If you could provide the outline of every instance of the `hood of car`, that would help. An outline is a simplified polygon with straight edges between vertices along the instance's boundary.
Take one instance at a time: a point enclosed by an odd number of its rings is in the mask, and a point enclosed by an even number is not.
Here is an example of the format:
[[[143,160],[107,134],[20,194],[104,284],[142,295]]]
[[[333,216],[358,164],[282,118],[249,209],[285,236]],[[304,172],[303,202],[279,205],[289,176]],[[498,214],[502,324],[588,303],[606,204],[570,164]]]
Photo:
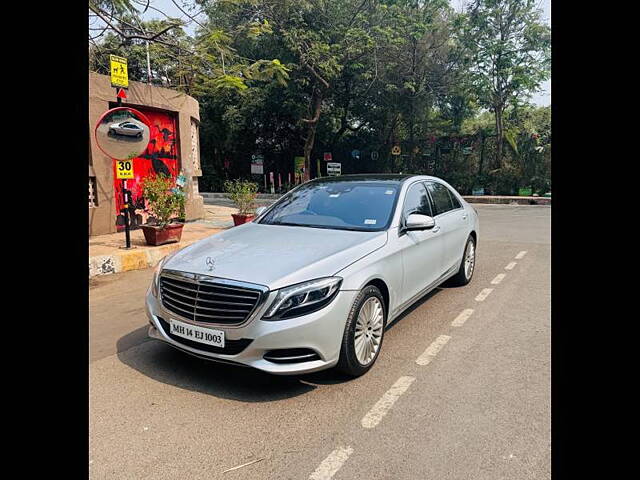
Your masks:
[[[164,268],[265,285],[273,290],[289,285],[321,277],[331,276],[340,270],[384,245],[387,239],[387,231],[367,232],[247,223],[199,241],[181,250],[167,261]]]

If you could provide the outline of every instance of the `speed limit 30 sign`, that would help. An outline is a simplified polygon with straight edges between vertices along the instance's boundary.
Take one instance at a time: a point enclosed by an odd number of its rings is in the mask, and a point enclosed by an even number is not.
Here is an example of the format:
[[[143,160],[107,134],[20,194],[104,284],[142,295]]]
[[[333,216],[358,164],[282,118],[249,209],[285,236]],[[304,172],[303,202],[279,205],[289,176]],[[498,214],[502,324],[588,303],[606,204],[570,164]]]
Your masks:
[[[116,175],[117,179],[134,179],[133,164],[133,160],[116,160]]]

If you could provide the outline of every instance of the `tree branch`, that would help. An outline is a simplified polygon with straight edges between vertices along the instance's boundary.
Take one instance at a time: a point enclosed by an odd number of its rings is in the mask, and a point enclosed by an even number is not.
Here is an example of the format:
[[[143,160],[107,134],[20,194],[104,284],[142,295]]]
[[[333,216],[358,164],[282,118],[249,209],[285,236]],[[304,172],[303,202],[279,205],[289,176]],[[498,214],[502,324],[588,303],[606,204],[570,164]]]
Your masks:
[[[139,39],[149,41],[158,41],[156,39],[168,31],[172,29],[181,26],[178,24],[172,24],[168,26],[160,31],[150,36],[146,35],[132,34],[127,34],[112,24],[110,20],[106,18],[106,17],[102,11],[96,7],[90,4],[88,8],[92,11],[100,18],[113,30],[121,36],[126,39]]]

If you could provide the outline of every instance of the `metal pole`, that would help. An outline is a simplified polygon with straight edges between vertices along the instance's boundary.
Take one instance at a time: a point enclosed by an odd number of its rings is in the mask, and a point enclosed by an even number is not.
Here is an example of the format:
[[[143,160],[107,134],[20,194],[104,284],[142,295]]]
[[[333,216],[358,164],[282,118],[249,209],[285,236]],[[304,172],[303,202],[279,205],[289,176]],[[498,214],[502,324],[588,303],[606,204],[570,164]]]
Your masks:
[[[131,249],[130,234],[129,215],[128,206],[126,184],[126,180],[122,178],[122,186],[123,204],[124,206],[122,212],[124,217],[125,227],[125,240],[126,244],[124,248]],[[118,95],[117,100],[117,104],[119,108],[122,104],[122,100]]]
[[[126,187],[126,180],[122,178],[122,184],[123,198],[124,206],[123,211],[125,223],[125,233],[126,247],[127,249],[131,248],[130,236],[129,217],[129,211],[128,198]]]
[[[151,84],[151,69],[150,64],[149,47],[149,43],[150,42],[146,41],[146,50],[147,68],[148,80],[148,84]]]

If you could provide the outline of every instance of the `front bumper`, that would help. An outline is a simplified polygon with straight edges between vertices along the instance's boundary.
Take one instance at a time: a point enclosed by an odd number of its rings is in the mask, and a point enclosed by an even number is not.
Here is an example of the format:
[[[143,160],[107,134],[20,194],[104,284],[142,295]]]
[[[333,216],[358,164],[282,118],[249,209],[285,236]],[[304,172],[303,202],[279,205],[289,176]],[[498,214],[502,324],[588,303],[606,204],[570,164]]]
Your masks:
[[[284,320],[266,321],[260,318],[276,296],[272,291],[268,298],[257,310],[246,324],[239,326],[229,326],[211,325],[212,329],[225,331],[225,342],[231,340],[252,339],[251,343],[238,354],[232,355],[213,353],[187,345],[168,336],[159,319],[162,318],[167,323],[171,317],[186,323],[194,323],[165,309],[149,288],[146,298],[146,311],[150,322],[149,337],[163,341],[185,352],[205,359],[248,366],[274,374],[296,374],[312,372],[329,368],[337,364],[346,320],[356,295],[357,291],[340,291],[331,303],[319,311],[299,317]],[[294,363],[275,363],[263,358],[265,353],[273,349],[307,348],[312,350],[318,354],[319,359]]]

